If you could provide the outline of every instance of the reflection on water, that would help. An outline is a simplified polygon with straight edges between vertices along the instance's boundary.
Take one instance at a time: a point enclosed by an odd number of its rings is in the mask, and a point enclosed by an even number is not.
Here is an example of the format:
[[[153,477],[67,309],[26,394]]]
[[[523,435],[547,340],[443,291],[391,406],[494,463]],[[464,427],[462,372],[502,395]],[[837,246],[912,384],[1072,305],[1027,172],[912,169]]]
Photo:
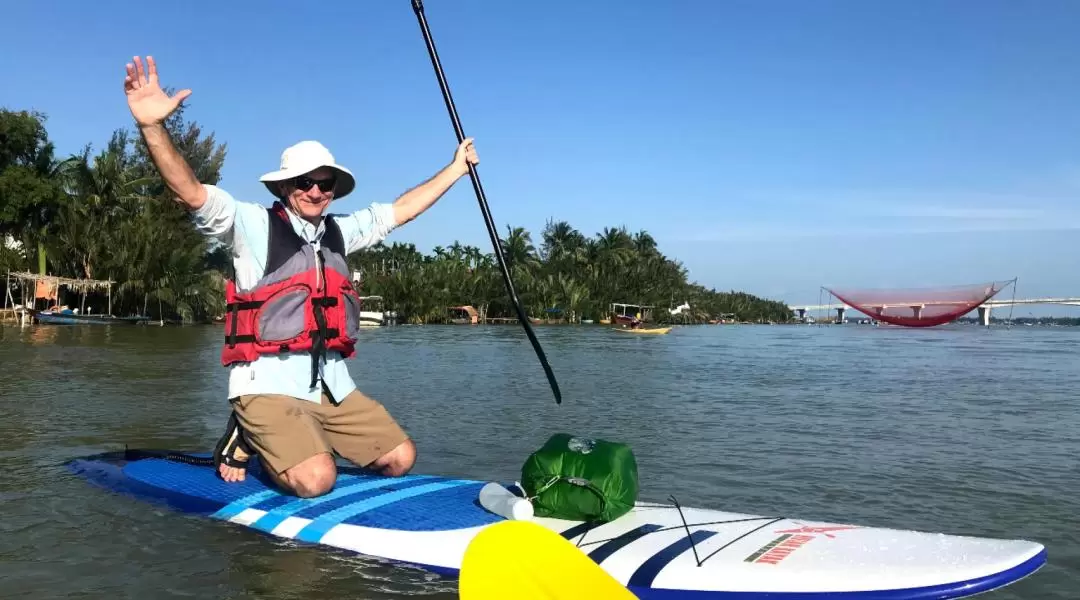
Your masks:
[[[1034,577],[983,597],[1000,600],[1070,598],[1080,586],[1080,493],[1075,458],[1079,453],[1080,329],[954,327],[925,331],[863,327],[677,327],[667,336],[626,336],[597,327],[537,327],[538,335],[563,390],[564,404],[557,406],[531,346],[519,327],[398,327],[364,331],[358,357],[349,364],[362,390],[385,403],[419,443],[418,471],[484,479],[518,479],[522,461],[554,432],[565,431],[627,442],[638,457],[643,499],[664,500],[672,493],[685,505],[973,535],[1035,539],[1049,546],[1050,564]],[[6,595],[261,597],[454,598],[456,586],[433,575],[339,552],[301,545],[105,494],[68,475],[60,465],[73,456],[130,446],[210,450],[227,417],[226,374],[219,364],[220,327],[112,326],[0,327],[0,465],[6,476],[0,479],[0,574]]]

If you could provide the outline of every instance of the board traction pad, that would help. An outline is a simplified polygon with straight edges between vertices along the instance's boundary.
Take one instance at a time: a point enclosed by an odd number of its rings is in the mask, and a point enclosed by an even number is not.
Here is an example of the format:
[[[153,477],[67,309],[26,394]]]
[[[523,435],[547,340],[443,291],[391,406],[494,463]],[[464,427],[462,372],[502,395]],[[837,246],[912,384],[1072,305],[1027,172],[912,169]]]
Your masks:
[[[304,499],[267,489],[264,484],[251,476],[240,482],[228,483],[221,480],[211,468],[155,458],[149,458],[125,464],[123,471],[129,477],[145,484],[220,503],[224,506],[215,516],[228,518],[246,508],[273,512],[271,519],[259,524],[258,529],[268,531],[273,520],[280,521],[289,516],[310,519],[318,519],[333,512],[351,508],[355,503],[387,497],[392,501],[349,516],[338,522],[369,527],[409,531],[437,531],[475,527],[497,522],[503,519],[485,510],[476,499],[484,482],[452,479],[443,477],[412,475],[394,478],[375,475],[342,474],[331,492],[321,497]],[[410,496],[408,491],[423,488],[424,493]]]

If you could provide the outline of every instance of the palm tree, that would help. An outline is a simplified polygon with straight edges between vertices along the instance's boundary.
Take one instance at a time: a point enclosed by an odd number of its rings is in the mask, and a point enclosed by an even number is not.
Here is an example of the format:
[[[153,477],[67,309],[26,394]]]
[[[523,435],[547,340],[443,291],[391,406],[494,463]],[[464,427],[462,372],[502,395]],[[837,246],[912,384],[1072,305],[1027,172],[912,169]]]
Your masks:
[[[506,238],[500,239],[500,244],[504,258],[514,277],[519,274],[513,270],[517,269],[526,274],[538,266],[540,261],[528,231],[522,227],[511,228],[508,224],[507,228],[508,233]]]

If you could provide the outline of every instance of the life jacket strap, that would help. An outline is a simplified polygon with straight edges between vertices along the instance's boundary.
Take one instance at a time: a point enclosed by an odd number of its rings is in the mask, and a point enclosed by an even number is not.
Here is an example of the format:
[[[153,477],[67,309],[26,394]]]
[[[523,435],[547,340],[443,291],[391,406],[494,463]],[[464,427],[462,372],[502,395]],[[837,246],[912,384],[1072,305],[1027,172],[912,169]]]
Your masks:
[[[229,343],[231,347],[238,343],[253,343],[257,341],[255,335],[226,335],[225,338],[227,343]]]
[[[325,314],[323,310],[326,300],[333,299],[326,297],[318,297],[311,300],[313,307],[313,314],[318,329],[309,333],[312,339],[311,355],[312,361],[310,387],[315,387],[318,380],[318,372],[320,358],[325,363],[326,348],[325,341],[331,334],[328,327]]]
[[[245,310],[254,310],[260,308],[266,301],[246,301],[244,302],[235,302],[226,304],[226,309],[236,311]]]
[[[225,341],[232,343],[254,343],[258,341],[255,335],[225,335]],[[326,335],[329,339],[337,336],[339,331],[337,328],[330,328],[326,330]],[[288,344],[282,344],[280,351],[284,353],[288,351]],[[309,332],[309,333],[313,338],[320,334],[317,329]]]

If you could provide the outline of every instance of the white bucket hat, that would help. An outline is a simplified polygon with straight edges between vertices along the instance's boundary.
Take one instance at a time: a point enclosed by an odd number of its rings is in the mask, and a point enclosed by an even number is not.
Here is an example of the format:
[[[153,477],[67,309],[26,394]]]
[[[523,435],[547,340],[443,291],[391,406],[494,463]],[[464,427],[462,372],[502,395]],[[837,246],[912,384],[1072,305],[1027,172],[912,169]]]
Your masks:
[[[355,179],[352,173],[346,168],[335,163],[334,158],[327,148],[317,141],[302,141],[285,149],[281,155],[279,170],[264,174],[260,179],[274,196],[282,198],[277,182],[303,175],[321,167],[327,167],[336,171],[337,181],[334,193],[334,199],[344,197],[355,188]]]

